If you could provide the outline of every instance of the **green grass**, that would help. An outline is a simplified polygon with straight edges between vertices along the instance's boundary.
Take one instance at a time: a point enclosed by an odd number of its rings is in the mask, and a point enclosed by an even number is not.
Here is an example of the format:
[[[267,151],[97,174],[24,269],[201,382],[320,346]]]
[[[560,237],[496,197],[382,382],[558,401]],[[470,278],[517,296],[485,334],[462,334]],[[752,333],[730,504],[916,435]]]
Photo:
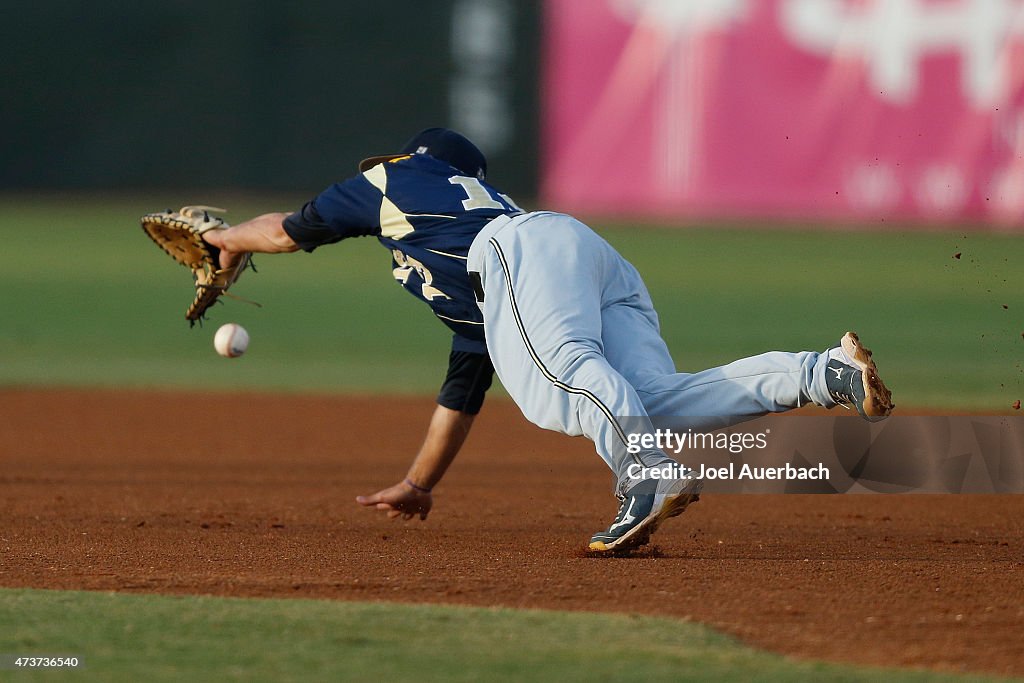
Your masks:
[[[264,304],[260,309],[232,299],[215,309],[206,327],[190,329],[182,317],[190,298],[186,273],[152,247],[137,225],[137,215],[169,203],[166,198],[111,201],[54,197],[0,200],[0,384],[194,386],[312,391],[431,393],[443,378],[450,336],[426,308],[400,290],[389,274],[389,254],[372,239],[352,240],[314,253],[256,258],[259,274],[247,273],[234,292]],[[718,228],[642,229],[594,224],[597,229],[637,266],[646,279],[662,320],[663,333],[682,370],[697,370],[770,349],[823,349],[848,328],[858,330],[873,349],[899,404],[1003,411],[1023,393],[1024,305],[1015,275],[1024,257],[1024,241],[1017,236],[989,234],[827,231]],[[239,360],[221,360],[212,350],[213,331],[228,320],[246,325],[253,339],[249,354]],[[232,201],[233,222],[267,208],[293,208],[301,200],[290,198],[275,204]]]
[[[660,618],[600,614],[303,600],[249,600],[203,597],[177,597],[27,590],[0,590],[0,653],[79,656],[85,666],[80,672],[56,671],[11,675],[11,680],[89,680],[122,681],[205,680],[288,681],[292,680],[543,681],[661,680],[772,681],[963,681],[980,679],[920,672],[873,669],[797,661],[753,650],[699,625]]]

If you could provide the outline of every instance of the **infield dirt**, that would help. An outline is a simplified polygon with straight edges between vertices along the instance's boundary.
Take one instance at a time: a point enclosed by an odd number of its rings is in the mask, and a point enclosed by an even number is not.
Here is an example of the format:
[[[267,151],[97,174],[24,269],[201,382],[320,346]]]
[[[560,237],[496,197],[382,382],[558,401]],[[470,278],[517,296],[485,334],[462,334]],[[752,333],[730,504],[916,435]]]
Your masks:
[[[591,533],[606,526],[616,510],[609,475],[589,443],[532,427],[508,401],[489,400],[457,462],[436,492],[434,510],[426,522],[390,521],[353,500],[401,479],[434,407],[430,398],[329,397],[7,389],[0,392],[0,515],[0,586],[421,602],[659,614],[707,623],[752,645],[799,657],[866,664],[1024,675],[1024,496],[707,496],[660,530],[650,551],[630,558],[590,558],[582,551]]]

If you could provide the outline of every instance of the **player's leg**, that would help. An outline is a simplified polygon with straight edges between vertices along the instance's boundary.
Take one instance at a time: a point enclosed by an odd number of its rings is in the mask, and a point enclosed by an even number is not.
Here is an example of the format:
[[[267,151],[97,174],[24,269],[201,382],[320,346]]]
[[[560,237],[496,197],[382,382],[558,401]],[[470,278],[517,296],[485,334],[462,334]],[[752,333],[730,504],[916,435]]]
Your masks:
[[[613,550],[642,544],[663,519],[681,512],[695,498],[696,482],[680,479],[643,479],[640,468],[676,464],[659,449],[631,447],[626,434],[652,431],[642,403],[631,384],[609,364],[603,352],[601,307],[616,256],[613,250],[587,227],[565,215],[541,213],[516,219],[515,224],[495,234],[479,259],[471,252],[470,269],[483,269],[484,314],[488,346],[497,374],[527,418],[542,427],[573,435],[586,435],[615,474],[621,503],[619,512],[609,529],[594,536],[590,547],[599,550]]]
[[[649,416],[687,417],[687,427],[709,429],[726,426],[768,413],[785,411],[812,403],[825,407],[846,404],[855,405],[866,416],[887,413],[891,406],[888,391],[877,377],[877,370],[855,335],[844,337],[836,347],[822,352],[770,352],[738,360],[723,366],[694,373],[677,373],[659,330],[657,317],[647,291],[635,269],[623,260],[621,277],[616,279],[622,289],[608,291],[602,312],[604,353],[611,364],[636,388]]]
[[[539,426],[572,435],[585,435],[594,441],[598,453],[621,480],[631,464],[654,466],[667,459],[661,451],[650,449],[629,453],[622,416],[646,417],[643,405],[631,384],[610,366],[603,354],[601,309],[603,278],[607,256],[594,241],[600,239],[579,222],[561,214],[539,213],[522,217],[493,237],[484,256],[484,317],[489,351],[497,374],[526,417]]]

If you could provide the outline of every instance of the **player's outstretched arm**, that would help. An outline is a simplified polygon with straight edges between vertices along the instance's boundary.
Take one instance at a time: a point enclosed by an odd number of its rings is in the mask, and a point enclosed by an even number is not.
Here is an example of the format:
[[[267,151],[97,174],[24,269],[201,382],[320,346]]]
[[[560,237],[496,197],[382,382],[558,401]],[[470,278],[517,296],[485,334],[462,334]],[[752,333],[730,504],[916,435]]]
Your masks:
[[[369,496],[357,496],[356,501],[361,505],[375,508],[386,513],[389,518],[401,517],[408,520],[418,515],[422,520],[426,518],[432,506],[431,490],[441,479],[463,444],[471,428],[475,415],[451,409],[438,405],[432,417],[425,440],[403,481]]]
[[[223,230],[211,231],[203,234],[203,239],[221,250],[220,257],[221,268],[232,267],[242,253],[290,253],[298,250],[299,248],[283,227],[283,221],[290,213],[268,213]]]

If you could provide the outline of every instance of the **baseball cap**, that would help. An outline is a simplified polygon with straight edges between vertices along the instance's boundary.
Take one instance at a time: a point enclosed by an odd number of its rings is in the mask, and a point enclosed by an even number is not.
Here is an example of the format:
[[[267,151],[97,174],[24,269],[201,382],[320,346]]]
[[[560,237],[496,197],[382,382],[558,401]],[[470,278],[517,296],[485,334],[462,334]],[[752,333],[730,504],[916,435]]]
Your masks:
[[[423,130],[409,140],[400,153],[366,158],[359,163],[358,170],[363,172],[376,165],[397,158],[414,154],[426,154],[444,161],[466,174],[481,179],[485,178],[487,167],[486,160],[482,152],[469,140],[460,134],[450,129],[437,127]]]

